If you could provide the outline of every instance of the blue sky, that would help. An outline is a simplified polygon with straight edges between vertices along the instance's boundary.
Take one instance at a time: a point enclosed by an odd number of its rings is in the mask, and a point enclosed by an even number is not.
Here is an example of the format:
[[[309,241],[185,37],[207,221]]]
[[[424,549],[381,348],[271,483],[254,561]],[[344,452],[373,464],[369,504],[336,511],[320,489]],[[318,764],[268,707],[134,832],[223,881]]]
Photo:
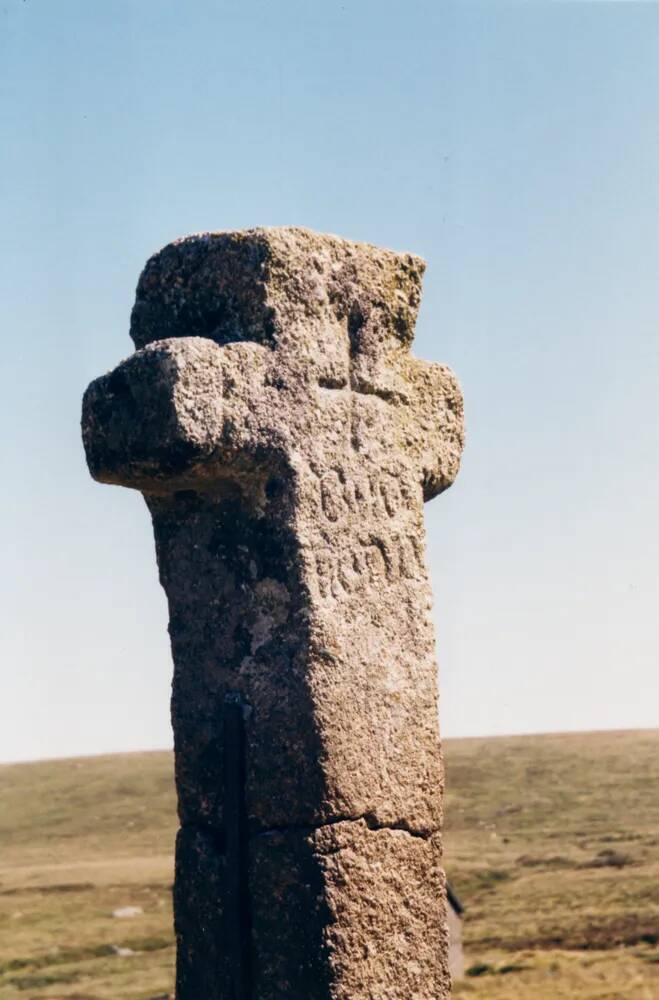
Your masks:
[[[469,442],[457,485],[427,507],[428,543],[435,592],[443,732],[449,735],[657,726],[657,625],[659,548],[656,394],[659,350],[659,5],[628,3],[489,3],[257,0],[122,0],[92,4],[83,0],[2,0],[0,7],[0,114],[3,182],[0,284],[3,305],[2,518],[0,760],[168,746],[170,665],[164,596],[158,586],[149,516],[138,493],[95,485],[88,477],[79,436],[80,397],[87,383],[131,352],[127,326],[137,277],[149,253],[176,236],[200,230],[294,223],[421,254],[429,261],[415,352],[451,364],[464,385]]]

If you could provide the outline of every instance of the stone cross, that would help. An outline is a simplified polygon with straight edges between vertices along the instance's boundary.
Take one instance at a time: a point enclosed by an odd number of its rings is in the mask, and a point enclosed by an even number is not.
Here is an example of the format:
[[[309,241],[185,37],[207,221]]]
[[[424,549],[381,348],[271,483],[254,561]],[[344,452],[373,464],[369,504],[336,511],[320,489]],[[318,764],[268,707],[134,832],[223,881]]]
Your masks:
[[[424,553],[423,504],[449,486],[457,474],[463,440],[461,390],[448,368],[416,359],[410,352],[424,266],[421,259],[293,227],[194,236],[174,242],[149,260],[139,282],[130,328],[137,352],[88,387],[83,406],[83,438],[93,478],[141,490],[152,515],[161,581],[168,597],[174,669],[172,706],[179,812],[174,901],[178,951],[176,1000],[440,1000],[450,995],[440,837],[442,784],[431,595]]]

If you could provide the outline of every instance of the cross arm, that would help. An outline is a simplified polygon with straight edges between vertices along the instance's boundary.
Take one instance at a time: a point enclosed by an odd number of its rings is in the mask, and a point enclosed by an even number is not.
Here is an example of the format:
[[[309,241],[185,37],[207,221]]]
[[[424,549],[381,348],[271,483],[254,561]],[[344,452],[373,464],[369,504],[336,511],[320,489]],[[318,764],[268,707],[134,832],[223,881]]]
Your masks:
[[[411,403],[415,417],[407,427],[407,446],[416,456],[421,468],[424,498],[428,502],[450,486],[458,474],[464,442],[464,412],[462,392],[457,378],[448,366],[412,357],[408,373]]]
[[[110,372],[91,383],[83,399],[82,430],[87,460],[92,476],[100,482],[122,485],[154,493],[196,488],[215,479],[248,472],[260,450],[268,450],[268,437],[253,410],[252,400],[263,396],[270,350],[254,343],[236,343],[221,347],[208,339],[191,337],[157,341],[136,352]]]

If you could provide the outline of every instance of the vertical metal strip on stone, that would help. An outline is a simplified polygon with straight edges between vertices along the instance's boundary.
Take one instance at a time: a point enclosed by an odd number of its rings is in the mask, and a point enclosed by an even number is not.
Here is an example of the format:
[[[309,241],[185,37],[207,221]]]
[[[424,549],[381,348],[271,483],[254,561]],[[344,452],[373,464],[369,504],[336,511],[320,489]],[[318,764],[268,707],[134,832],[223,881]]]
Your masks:
[[[239,694],[228,693],[224,701],[224,812],[227,878],[226,887],[225,937],[233,994],[232,1000],[250,1000],[250,957],[251,931],[250,898],[248,878],[248,835],[245,805],[245,726],[244,713],[246,709]]]

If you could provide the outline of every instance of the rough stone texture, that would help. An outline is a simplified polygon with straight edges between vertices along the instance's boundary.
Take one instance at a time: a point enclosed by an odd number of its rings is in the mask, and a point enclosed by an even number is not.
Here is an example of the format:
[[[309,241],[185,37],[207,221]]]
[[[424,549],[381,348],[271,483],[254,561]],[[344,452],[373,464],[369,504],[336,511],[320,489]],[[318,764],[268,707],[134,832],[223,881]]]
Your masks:
[[[254,995],[265,1000],[286,997],[313,998],[330,997],[342,1000],[426,1000],[450,995],[450,982],[445,963],[449,945],[442,906],[437,903],[444,898],[444,878],[439,866],[441,853],[438,835],[425,839],[397,829],[370,829],[365,820],[345,821],[307,831],[279,832],[255,836],[250,842],[250,882],[252,889],[253,973]],[[286,938],[281,938],[281,915],[286,914]]]
[[[428,1000],[449,996],[443,893],[439,866],[442,780],[430,587],[424,557],[423,503],[449,486],[457,473],[462,446],[462,400],[451,371],[410,355],[424,263],[417,258],[294,228],[196,236],[175,242],[150,259],[140,279],[130,330],[138,352],[88,388],[83,405],[83,434],[90,470],[96,479],[142,490],[154,522],[160,577],[169,601],[174,677],[172,709],[181,828],[176,855],[177,1000],[362,1000]]]

